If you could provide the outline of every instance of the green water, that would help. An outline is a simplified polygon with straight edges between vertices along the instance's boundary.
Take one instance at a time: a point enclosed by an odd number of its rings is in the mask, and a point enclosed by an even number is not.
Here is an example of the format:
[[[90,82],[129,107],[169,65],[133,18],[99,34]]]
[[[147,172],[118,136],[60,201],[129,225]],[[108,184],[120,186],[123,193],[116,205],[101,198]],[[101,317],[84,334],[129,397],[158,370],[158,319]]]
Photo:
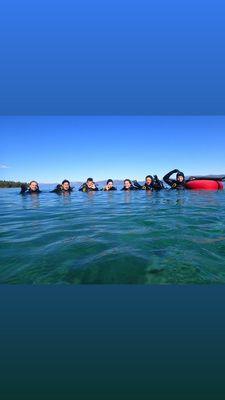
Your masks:
[[[46,193],[30,196],[20,196],[17,189],[0,189],[0,214],[1,218],[0,239],[0,283],[17,284],[70,284],[89,283],[115,284],[119,283],[144,284],[225,283],[225,192],[163,191],[158,193],[142,192],[81,193],[76,191],[67,197]]]

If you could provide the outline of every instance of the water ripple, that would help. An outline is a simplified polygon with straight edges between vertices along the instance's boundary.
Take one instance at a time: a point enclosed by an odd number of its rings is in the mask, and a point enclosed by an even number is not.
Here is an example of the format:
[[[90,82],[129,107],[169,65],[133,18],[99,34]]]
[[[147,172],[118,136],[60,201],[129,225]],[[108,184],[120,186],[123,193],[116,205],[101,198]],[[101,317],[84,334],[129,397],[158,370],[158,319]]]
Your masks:
[[[51,283],[65,283],[69,284],[86,283],[139,283],[143,284],[194,283],[225,283],[224,259],[225,255],[225,192],[188,192],[164,191],[157,193],[136,192],[132,193],[94,193],[90,195],[76,192],[67,197],[46,193],[36,196],[20,197],[16,189],[0,190],[0,215],[1,219],[0,236],[0,283],[26,283],[30,284]]]

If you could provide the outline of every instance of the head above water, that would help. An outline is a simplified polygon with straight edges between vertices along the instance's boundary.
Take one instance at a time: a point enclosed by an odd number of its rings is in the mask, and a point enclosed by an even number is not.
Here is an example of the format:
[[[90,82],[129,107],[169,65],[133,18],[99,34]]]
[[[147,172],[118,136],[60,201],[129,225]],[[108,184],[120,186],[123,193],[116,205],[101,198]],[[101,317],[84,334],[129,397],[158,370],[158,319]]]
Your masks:
[[[106,183],[109,188],[113,187],[113,180],[112,179],[108,179]]]
[[[149,175],[147,177],[146,175],[145,182],[147,185],[151,185],[153,182],[153,176]]]
[[[86,182],[87,187],[89,188],[93,188],[94,184],[93,178],[91,178],[89,177]]]
[[[124,186],[127,190],[128,189],[132,186],[132,183],[130,179],[125,179],[124,182]]]
[[[70,190],[71,186],[70,188],[70,182],[69,181],[65,179],[65,180],[62,181],[62,188],[65,192],[66,191]]]
[[[184,173],[179,171],[176,176],[176,180],[179,182],[183,182],[185,179]]]
[[[39,189],[39,187],[38,182],[33,180],[33,182],[32,180],[29,184],[29,190],[33,192],[38,191]]]

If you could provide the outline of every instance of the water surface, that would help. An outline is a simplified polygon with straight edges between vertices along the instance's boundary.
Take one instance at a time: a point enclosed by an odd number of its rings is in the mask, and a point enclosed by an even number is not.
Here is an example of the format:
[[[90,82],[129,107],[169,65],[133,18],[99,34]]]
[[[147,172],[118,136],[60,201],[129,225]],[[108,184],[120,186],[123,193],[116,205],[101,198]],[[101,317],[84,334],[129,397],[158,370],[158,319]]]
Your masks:
[[[0,238],[0,283],[17,284],[43,284],[54,283],[58,284],[101,283],[155,284],[212,283],[225,283],[225,191],[216,192],[174,191],[162,191],[158,193],[144,192],[109,192],[81,193],[76,191],[66,197],[44,192],[39,195],[25,196],[18,195],[18,189],[0,189],[0,215],[1,219]]]

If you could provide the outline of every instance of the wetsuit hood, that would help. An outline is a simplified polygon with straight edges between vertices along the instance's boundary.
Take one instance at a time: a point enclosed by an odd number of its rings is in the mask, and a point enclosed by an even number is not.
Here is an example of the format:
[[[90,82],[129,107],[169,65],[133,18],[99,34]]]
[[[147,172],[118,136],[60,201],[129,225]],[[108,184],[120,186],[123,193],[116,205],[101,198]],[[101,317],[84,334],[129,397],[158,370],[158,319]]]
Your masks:
[[[39,187],[34,191],[30,189],[28,189],[25,193],[33,194],[37,193],[41,193],[40,189],[39,188]]]
[[[154,185],[154,180],[153,176],[149,175],[148,175],[145,180],[145,181],[144,185],[149,187]],[[149,185],[146,181],[147,178],[150,178],[151,179],[151,183]]]
[[[176,175],[176,180],[178,180],[178,177],[181,177],[179,176],[183,177],[184,181],[185,179],[184,173],[179,171]]]

